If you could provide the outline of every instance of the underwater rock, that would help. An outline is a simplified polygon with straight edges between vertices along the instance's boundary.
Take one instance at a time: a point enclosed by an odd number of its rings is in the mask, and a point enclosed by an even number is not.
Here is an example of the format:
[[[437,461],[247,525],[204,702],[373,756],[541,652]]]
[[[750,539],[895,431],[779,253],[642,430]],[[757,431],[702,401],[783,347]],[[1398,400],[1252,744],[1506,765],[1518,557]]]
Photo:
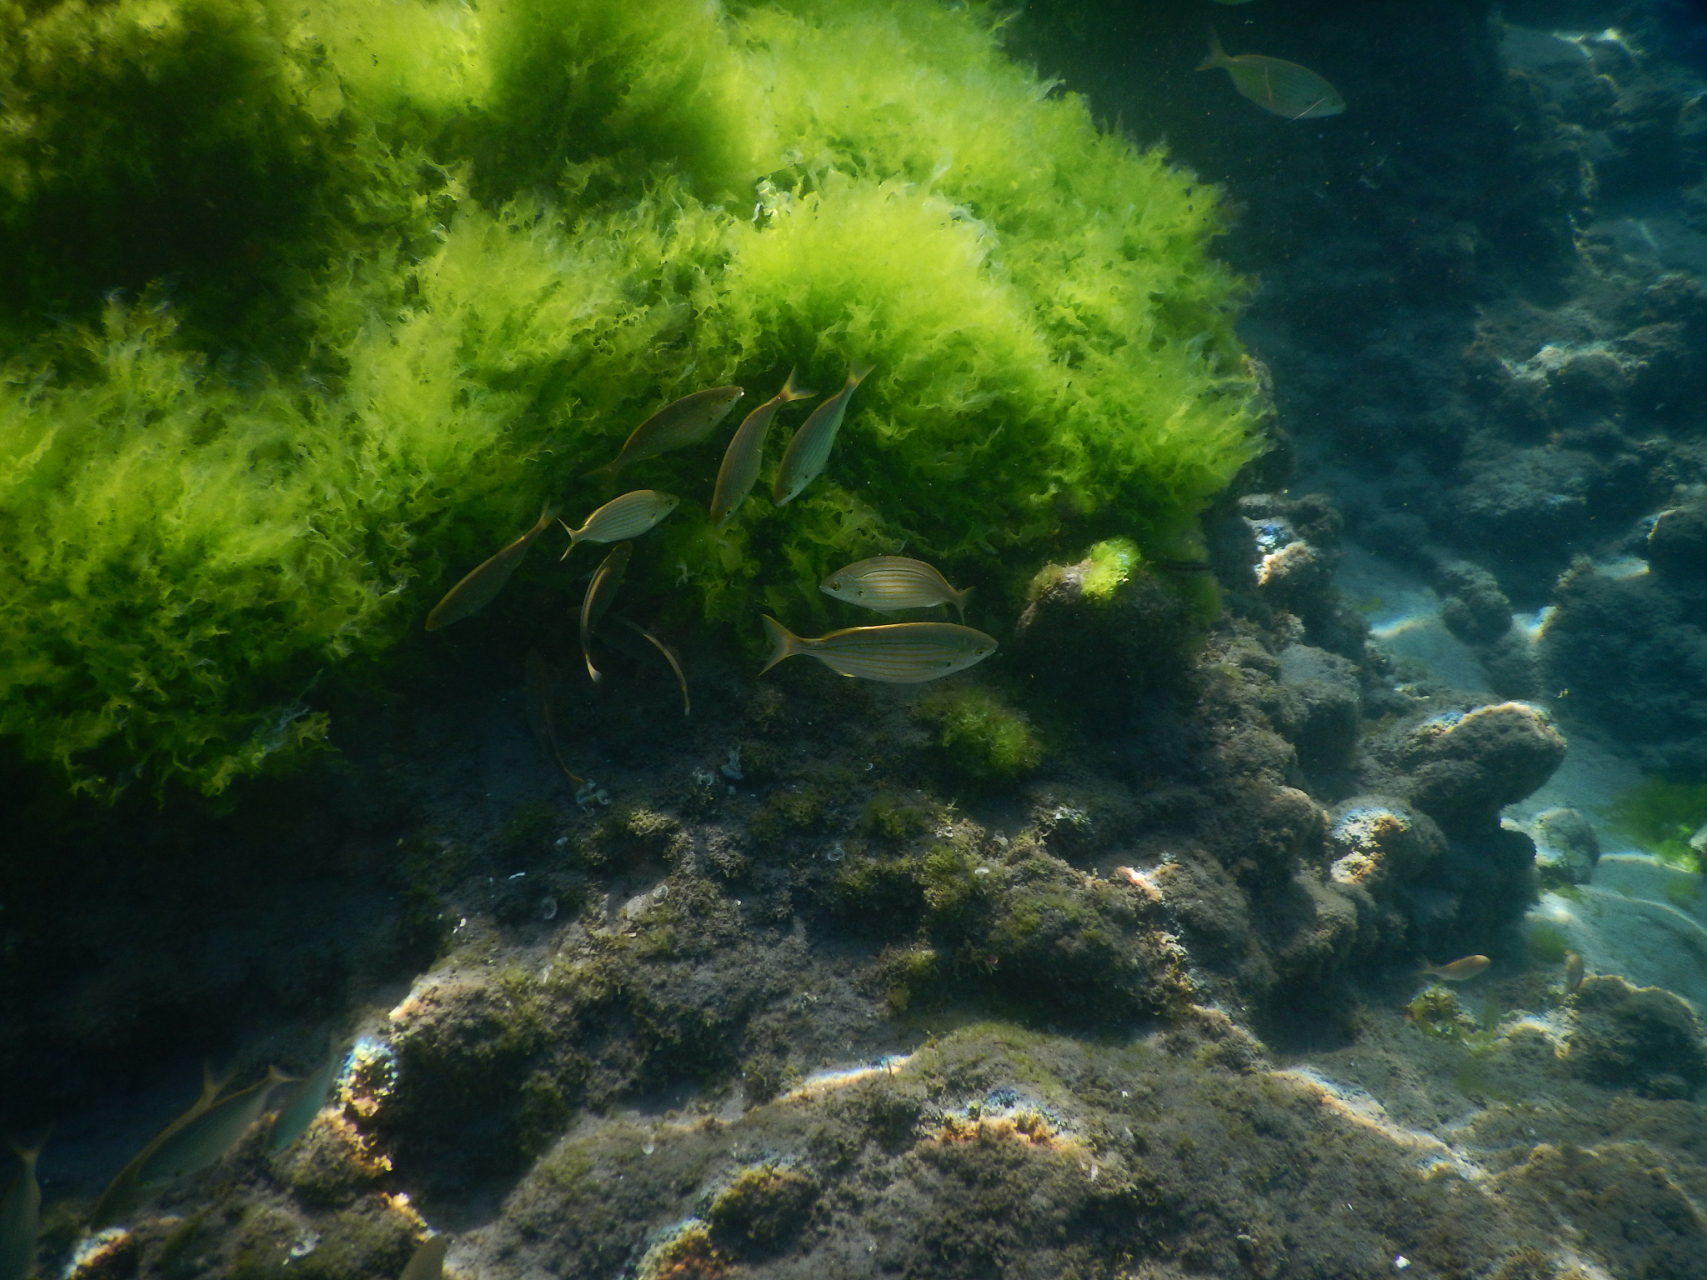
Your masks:
[[[1277,726],[1296,747],[1300,767],[1311,776],[1341,772],[1349,765],[1357,740],[1362,714],[1360,670],[1355,663],[1324,650],[1303,644],[1290,644],[1279,655],[1279,677],[1282,688],[1289,695],[1284,722]]]
[[[1446,851],[1447,840],[1432,819],[1387,796],[1358,796],[1335,807],[1328,820],[1327,841],[1331,880],[1342,885],[1355,885],[1374,892],[1408,881]]]
[[[1343,556],[1341,542],[1345,520],[1325,495],[1309,494],[1296,499],[1279,494],[1250,494],[1239,499],[1236,510],[1251,530],[1259,557],[1255,569],[1257,597],[1267,606],[1296,615],[1303,624],[1307,642],[1353,660],[1360,658],[1367,633],[1367,620],[1344,604],[1333,584],[1333,574]]]
[[[1542,709],[1525,703],[1509,702],[1435,715],[1402,731],[1396,746],[1397,777],[1390,780],[1392,791],[1434,819],[1449,836],[1496,828],[1500,808],[1526,798],[1550,778],[1565,756],[1566,742]]]
[[[1655,519],[1646,541],[1646,559],[1653,570],[1669,578],[1699,578],[1707,573],[1707,501],[1695,500],[1662,512]]]
[[[1536,845],[1536,860],[1544,885],[1585,883],[1590,879],[1600,855],[1599,841],[1593,826],[1577,809],[1556,806],[1542,812],[1533,819],[1531,833]]]
[[[1203,631],[1204,601],[1192,597],[1209,584],[1174,582],[1153,570],[1134,555],[1097,554],[1098,549],[1119,544],[1100,544],[1089,557],[1072,565],[1048,565],[1033,578],[1027,606],[1017,622],[1010,653],[1030,678],[1063,701],[1084,706],[1099,715],[1127,703],[1183,669],[1188,644]]]
[[[1512,603],[1501,590],[1496,578],[1484,568],[1466,561],[1454,560],[1439,565],[1435,571],[1433,584],[1443,596],[1442,620],[1452,633],[1469,645],[1486,644],[1501,638],[1511,626]]]
[[[1586,979],[1575,997],[1577,1022],[1568,1044],[1565,1064],[1574,1075],[1594,1083],[1630,1089],[1654,1098],[1688,1098],[1707,1081],[1707,1049],[1703,1045],[1700,1027],[1688,1005],[1671,993],[1655,987],[1635,988],[1618,976],[1599,976]]]

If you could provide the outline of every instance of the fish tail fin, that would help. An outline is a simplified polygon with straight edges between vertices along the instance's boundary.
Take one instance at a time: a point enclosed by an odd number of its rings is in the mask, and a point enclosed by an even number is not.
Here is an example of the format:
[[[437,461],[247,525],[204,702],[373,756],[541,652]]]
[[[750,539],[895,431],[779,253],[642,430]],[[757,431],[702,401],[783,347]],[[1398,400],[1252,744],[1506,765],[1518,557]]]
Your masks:
[[[549,502],[543,505],[540,516],[533,531],[536,534],[543,532],[557,516],[559,509],[557,505]]]
[[[969,601],[975,591],[975,587],[965,587],[958,592],[950,599],[957,611],[960,621],[964,622],[964,607]]]
[[[33,1171],[40,1155],[47,1143],[50,1131],[44,1131],[31,1145],[26,1146],[16,1141],[9,1141],[9,1145],[27,1172]]]
[[[619,471],[622,461],[620,457],[611,462],[590,470],[582,478],[590,478],[598,476],[609,476],[614,477]]]
[[[779,393],[779,397],[782,401],[787,402],[813,397],[819,394],[814,390],[795,386],[795,379],[797,371],[792,368],[783,388]]]
[[[580,538],[579,531],[570,528],[565,521],[557,520],[570,538],[570,544],[560,556],[560,562],[565,559],[573,550]]]
[[[799,640],[781,624],[767,615],[762,615],[762,619],[771,648],[767,661],[760,674],[770,669],[783,660],[799,652]]]
[[[857,386],[876,369],[876,362],[863,360],[851,362],[848,378],[850,385]]]
[[[1209,34],[1209,47],[1207,55],[1195,68],[1199,71],[1211,69],[1224,65],[1228,59],[1215,30],[1211,28]]]

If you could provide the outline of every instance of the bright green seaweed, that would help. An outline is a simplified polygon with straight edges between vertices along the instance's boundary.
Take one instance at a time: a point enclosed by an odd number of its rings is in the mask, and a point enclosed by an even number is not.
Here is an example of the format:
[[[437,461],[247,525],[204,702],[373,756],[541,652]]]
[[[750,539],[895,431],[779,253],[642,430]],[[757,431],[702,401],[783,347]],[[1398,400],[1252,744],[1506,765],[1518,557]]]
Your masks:
[[[0,268],[0,331],[18,353],[0,372],[0,730],[95,794],[177,777],[211,793],[326,733],[311,694],[321,671],[394,642],[462,572],[530,523],[547,497],[575,516],[612,495],[584,473],[609,459],[644,414],[683,391],[735,380],[757,404],[796,366],[807,384],[834,391],[854,357],[875,362],[822,478],[785,510],[752,498],[721,533],[704,516],[724,437],[644,464],[623,479],[683,494],[683,509],[637,548],[630,576],[718,623],[748,624],[762,606],[803,627],[824,609],[816,583],[840,563],[906,546],[958,580],[993,580],[1095,536],[1170,545],[1254,450],[1249,390],[1231,326],[1242,284],[1205,252],[1221,221],[1212,191],[1093,125],[1086,108],[1008,62],[986,14],[915,0],[804,0],[736,11],[657,0],[512,0],[480,5],[379,0],[120,0],[103,4],[0,1],[0,227],[16,250]]]

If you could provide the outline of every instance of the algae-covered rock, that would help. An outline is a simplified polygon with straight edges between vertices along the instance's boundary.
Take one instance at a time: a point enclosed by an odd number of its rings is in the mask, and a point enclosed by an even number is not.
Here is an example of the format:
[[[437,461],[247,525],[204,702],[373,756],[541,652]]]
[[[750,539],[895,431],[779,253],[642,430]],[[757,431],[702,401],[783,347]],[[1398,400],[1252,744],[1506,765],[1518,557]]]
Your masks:
[[[390,647],[459,578],[554,504],[576,519],[610,497],[595,476],[642,417],[695,388],[735,382],[759,404],[790,371],[827,395],[854,362],[872,363],[824,475],[786,508],[750,498],[719,533],[703,511],[723,438],[634,466],[623,478],[690,498],[638,548],[627,579],[677,616],[751,627],[761,605],[800,627],[824,615],[817,582],[841,563],[902,547],[989,591],[991,552],[1027,573],[1060,541],[1118,534],[1148,554],[1171,554],[1205,504],[1258,449],[1254,385],[1232,330],[1243,283],[1206,254],[1223,218],[1210,191],[1166,161],[1094,126],[1089,109],[1007,60],[986,11],[915,0],[795,0],[779,6],[682,6],[665,0],[525,0],[501,5],[377,0],[122,0],[106,6],[10,4],[0,13],[0,328],[12,353],[0,377],[0,662],[0,730],[94,793],[175,777],[212,793],[326,737],[319,674]],[[535,556],[487,614],[532,619],[547,557]]]
[[[1675,995],[1657,988],[1634,988],[1615,975],[1586,978],[1576,995],[1577,1024],[1570,1038],[1567,1065],[1574,1074],[1596,1083],[1632,1089],[1653,1097],[1687,1097],[1707,1082],[1707,1053],[1697,1021],[1687,1005]]]

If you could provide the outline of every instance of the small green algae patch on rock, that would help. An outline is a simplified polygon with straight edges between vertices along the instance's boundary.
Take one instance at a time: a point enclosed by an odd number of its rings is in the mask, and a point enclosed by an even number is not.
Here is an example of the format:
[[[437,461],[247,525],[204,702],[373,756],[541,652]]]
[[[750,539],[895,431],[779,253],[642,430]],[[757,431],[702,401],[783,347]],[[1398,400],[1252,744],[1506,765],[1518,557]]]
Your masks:
[[[1029,718],[988,688],[965,686],[928,695],[916,706],[918,715],[937,729],[937,741],[956,776],[976,784],[1012,778],[1034,770],[1043,759],[1043,745]]]
[[[14,354],[0,370],[0,533],[14,552],[0,567],[0,730],[95,794],[176,778],[212,794],[326,738],[320,674],[386,651],[454,581],[555,502],[580,515],[610,495],[586,478],[658,404],[697,387],[732,381],[768,397],[791,367],[817,388],[838,386],[852,360],[874,361],[823,477],[786,509],[753,498],[717,533],[699,506],[718,467],[713,443],[644,463],[633,479],[692,498],[642,546],[628,577],[676,615],[747,626],[761,605],[802,627],[823,614],[817,582],[840,563],[908,545],[959,580],[985,582],[991,552],[1024,566],[1074,537],[1115,534],[1152,553],[1174,544],[1256,448],[1252,389],[1232,328],[1243,284],[1206,254],[1223,217],[1209,188],[1094,125],[1085,104],[1010,63],[983,11],[912,0],[799,0],[774,8],[538,0],[495,6],[275,0],[122,0],[110,5],[0,8],[0,219],[11,249],[0,273],[0,325]],[[520,599],[545,579],[530,563],[509,588]]]
[[[1080,588],[1085,598],[1093,602],[1102,603],[1108,601],[1120,585],[1129,579],[1142,558],[1137,546],[1130,538],[1116,538],[1092,545],[1087,555],[1087,565],[1081,577]]]

